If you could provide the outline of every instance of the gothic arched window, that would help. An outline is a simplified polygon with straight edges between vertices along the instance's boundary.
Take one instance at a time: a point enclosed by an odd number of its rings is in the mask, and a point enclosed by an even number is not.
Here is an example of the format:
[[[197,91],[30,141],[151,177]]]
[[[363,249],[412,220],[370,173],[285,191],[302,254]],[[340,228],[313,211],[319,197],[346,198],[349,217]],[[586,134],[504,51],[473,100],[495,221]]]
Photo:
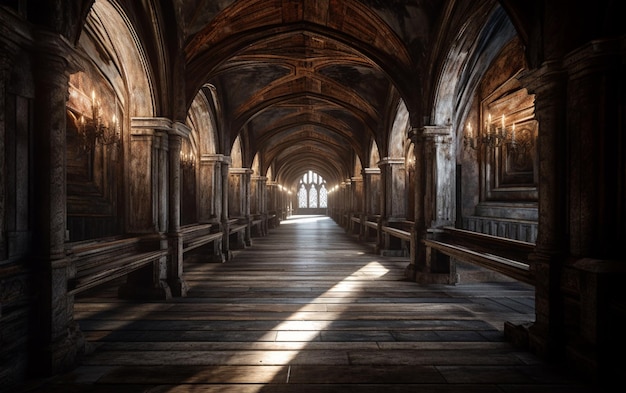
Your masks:
[[[325,180],[317,172],[309,171],[303,175],[300,181],[298,196],[298,204],[299,208],[327,208],[327,192]]]

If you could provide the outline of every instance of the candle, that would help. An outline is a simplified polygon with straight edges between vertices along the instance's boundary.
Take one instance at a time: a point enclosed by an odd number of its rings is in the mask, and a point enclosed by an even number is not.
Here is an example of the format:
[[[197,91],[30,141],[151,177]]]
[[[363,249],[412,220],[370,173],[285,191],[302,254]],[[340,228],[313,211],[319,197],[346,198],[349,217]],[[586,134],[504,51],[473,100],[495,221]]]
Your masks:
[[[472,130],[471,123],[468,122],[467,126],[468,128],[468,132],[469,138],[472,138]]]
[[[513,143],[515,143],[515,123],[513,123],[512,128],[512,136],[511,138]]]

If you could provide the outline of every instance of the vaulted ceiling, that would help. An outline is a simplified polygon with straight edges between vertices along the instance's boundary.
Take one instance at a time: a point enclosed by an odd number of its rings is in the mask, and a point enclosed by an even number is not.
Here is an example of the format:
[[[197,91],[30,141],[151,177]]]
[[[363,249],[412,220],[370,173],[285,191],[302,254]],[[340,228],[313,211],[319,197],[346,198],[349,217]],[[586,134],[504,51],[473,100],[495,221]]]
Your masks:
[[[394,110],[401,96],[409,106],[415,104],[416,79],[414,75],[430,32],[429,21],[437,17],[441,1],[431,0],[238,0],[191,0],[181,2],[186,29],[185,41],[187,98],[189,102],[200,88],[207,83],[216,87],[222,111],[220,121],[226,136],[225,146],[230,146],[237,135],[241,136],[248,156],[244,157],[244,165],[249,165],[256,153],[262,155],[266,170],[268,164],[274,163],[275,175],[293,183],[305,170],[314,169],[328,179],[340,181],[351,175],[355,156],[366,160],[372,140],[383,147]]]

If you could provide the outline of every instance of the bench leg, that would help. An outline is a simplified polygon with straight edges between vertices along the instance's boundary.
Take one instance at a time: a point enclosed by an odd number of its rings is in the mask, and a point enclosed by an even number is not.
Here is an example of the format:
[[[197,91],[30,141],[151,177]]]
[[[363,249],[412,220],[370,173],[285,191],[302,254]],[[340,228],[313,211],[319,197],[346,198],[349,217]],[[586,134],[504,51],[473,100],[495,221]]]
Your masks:
[[[230,249],[233,250],[245,249],[246,248],[246,244],[244,240],[244,233],[242,232],[237,232],[230,235]]]
[[[430,284],[434,283],[439,284],[454,284],[457,282],[456,273],[452,267],[451,258],[444,254],[439,252],[431,247],[426,247],[425,254],[425,264],[421,268],[416,266],[415,277],[415,281],[419,283]]]
[[[142,268],[128,274],[126,283],[122,284],[118,289],[118,297],[125,299],[158,300],[167,300],[172,298],[172,292],[167,282],[167,258],[163,257],[158,260],[147,265]]]

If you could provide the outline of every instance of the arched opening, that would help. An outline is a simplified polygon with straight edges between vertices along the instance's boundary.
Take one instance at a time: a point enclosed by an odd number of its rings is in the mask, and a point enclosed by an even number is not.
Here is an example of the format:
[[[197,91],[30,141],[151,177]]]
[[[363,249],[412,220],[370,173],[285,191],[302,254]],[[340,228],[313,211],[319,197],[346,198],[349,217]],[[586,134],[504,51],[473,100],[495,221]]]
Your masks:
[[[297,208],[294,213],[300,215],[313,214],[326,214],[328,206],[328,190],[326,180],[315,171],[309,170],[303,174],[298,183],[297,202]]]

